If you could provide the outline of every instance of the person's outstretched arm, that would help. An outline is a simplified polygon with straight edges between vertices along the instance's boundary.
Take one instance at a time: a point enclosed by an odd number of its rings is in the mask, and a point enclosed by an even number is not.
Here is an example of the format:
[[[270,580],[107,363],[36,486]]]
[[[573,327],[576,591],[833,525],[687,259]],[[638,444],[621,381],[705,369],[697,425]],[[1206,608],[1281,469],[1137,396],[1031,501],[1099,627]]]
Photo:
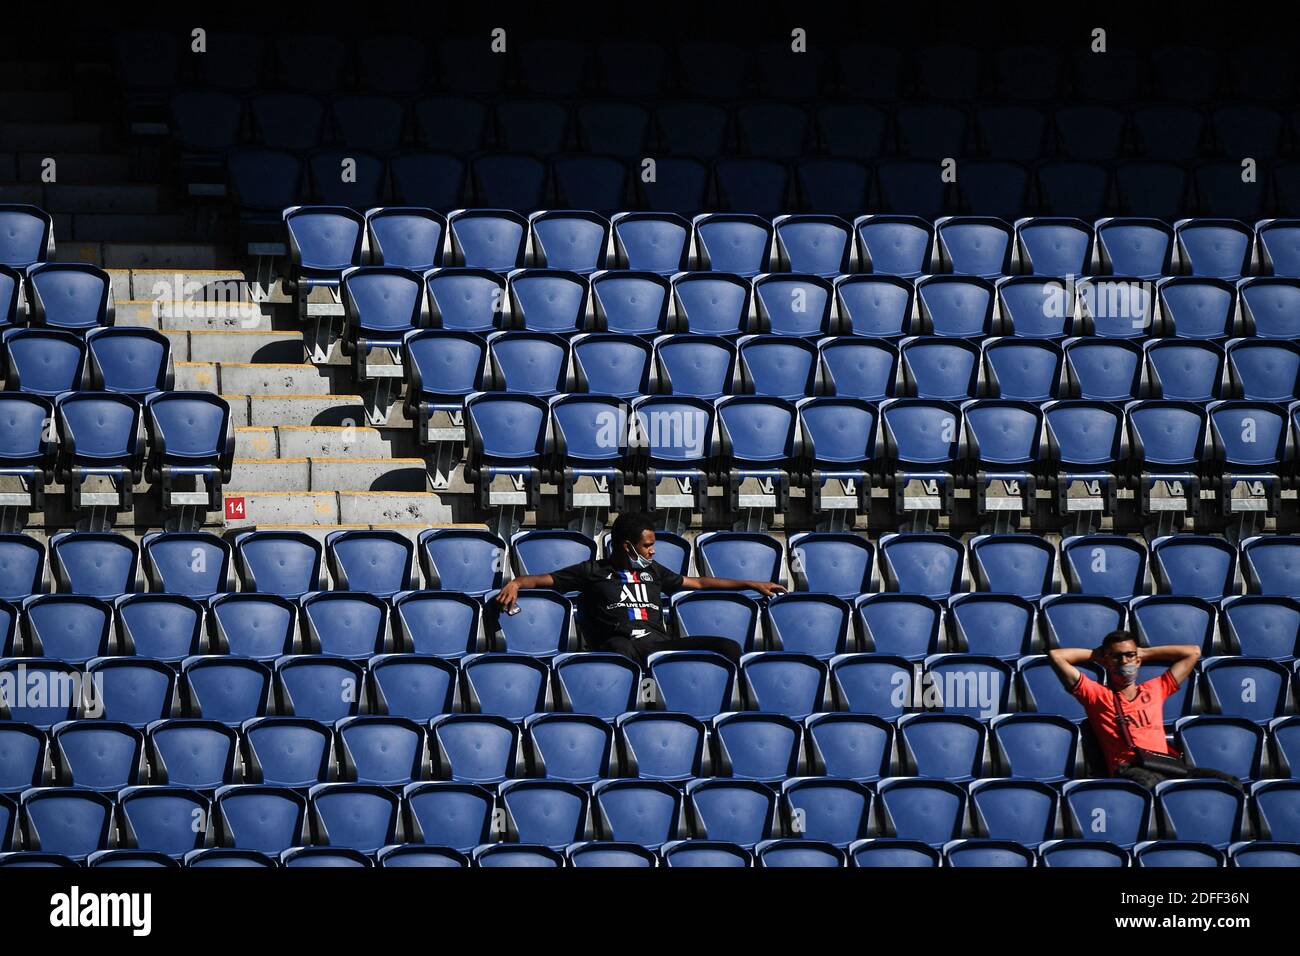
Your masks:
[[[782,585],[767,581],[754,581],[712,577],[683,577],[681,587],[689,590],[706,589],[754,590],[766,597],[785,592],[787,589]]]
[[[1168,663],[1171,676],[1181,686],[1196,665],[1201,655],[1200,649],[1195,645],[1186,644],[1184,645],[1168,645],[1153,647],[1140,647],[1138,651],[1139,663]]]
[[[1050,651],[1048,656],[1055,673],[1068,691],[1073,692],[1077,686],[1082,675],[1078,669],[1078,665],[1096,660],[1098,649],[1074,648],[1057,648]]]
[[[540,574],[536,575],[523,575],[512,579],[504,584],[497,594],[495,600],[507,613],[516,605],[517,593],[521,590],[552,587],[554,582],[552,574]]]

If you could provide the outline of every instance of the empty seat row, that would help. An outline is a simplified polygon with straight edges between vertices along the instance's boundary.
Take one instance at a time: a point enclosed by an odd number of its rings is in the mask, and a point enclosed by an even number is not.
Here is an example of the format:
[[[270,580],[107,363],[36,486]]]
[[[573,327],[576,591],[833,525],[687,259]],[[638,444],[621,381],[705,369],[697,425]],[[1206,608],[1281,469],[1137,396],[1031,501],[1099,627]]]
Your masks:
[[[1300,836],[1293,822],[1300,785],[1292,781],[1261,781],[1248,797],[1220,781],[1184,780],[1165,782],[1138,807],[1139,795],[1123,787],[1110,792],[1078,786],[1061,794],[1040,783],[991,778],[962,787],[949,782],[889,777],[872,786],[824,778],[791,778],[777,790],[759,782],[707,777],[687,781],[684,790],[656,781],[600,780],[589,788],[554,781],[510,781],[495,796],[473,785],[409,784],[399,792],[367,784],[333,783],[313,785],[306,795],[287,788],[240,784],[218,789],[214,798],[184,787],[129,786],[113,797],[73,788],[33,788],[22,793],[10,824],[23,847],[85,860],[92,852],[120,847],[163,853],[175,859],[210,845],[275,854],[308,843],[370,853],[407,840],[466,851],[492,840],[560,848],[595,837],[654,849],[690,837],[733,843],[751,850],[764,841],[785,836],[824,842],[843,849],[876,835],[918,841],[936,849],[966,837],[1000,840],[1031,849],[1064,835],[1132,848],[1156,832],[1166,839],[1208,844],[1222,852],[1258,829],[1266,840],[1295,844]],[[1108,799],[1128,803],[1110,819],[1104,835],[1089,831],[1082,812]],[[211,825],[192,827],[195,816]],[[494,809],[504,821],[493,827]]]
[[[458,209],[445,216],[426,208],[372,207],[365,215],[343,206],[289,206],[283,213],[299,268],[331,271],[371,263],[422,271],[446,264],[506,271],[532,265],[589,273],[609,267],[666,274],[699,269],[747,276],[784,271],[823,276],[859,273],[911,276],[944,273],[990,278],[1018,274],[1053,276],[1113,275],[1149,279],[1180,276],[1234,280],[1253,275],[1296,277],[1298,229],[1294,220],[1264,219],[1254,225],[1231,219],[1182,219],[1171,225],[1158,219],[1102,218],[1092,224],[1077,218],[1031,217],[1012,221],[986,216],[945,216],[931,222],[913,215],[864,215],[851,222],[837,215],[779,215],[772,219],[746,212],[698,214],[689,220],[671,213],[620,212],[609,218],[590,211],[545,210],[525,216],[506,209]]]

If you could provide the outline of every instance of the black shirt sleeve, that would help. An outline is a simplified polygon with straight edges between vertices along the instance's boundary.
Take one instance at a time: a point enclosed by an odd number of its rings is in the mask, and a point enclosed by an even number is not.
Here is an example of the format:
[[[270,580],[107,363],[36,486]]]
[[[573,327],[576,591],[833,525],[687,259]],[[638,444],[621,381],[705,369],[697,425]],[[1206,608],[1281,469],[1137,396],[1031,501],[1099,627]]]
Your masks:
[[[595,568],[596,561],[588,560],[551,572],[554,588],[562,592],[569,592],[582,591],[586,585],[598,578]]]
[[[662,590],[666,593],[670,594],[681,589],[683,585],[683,576],[662,565],[654,561],[654,565]]]

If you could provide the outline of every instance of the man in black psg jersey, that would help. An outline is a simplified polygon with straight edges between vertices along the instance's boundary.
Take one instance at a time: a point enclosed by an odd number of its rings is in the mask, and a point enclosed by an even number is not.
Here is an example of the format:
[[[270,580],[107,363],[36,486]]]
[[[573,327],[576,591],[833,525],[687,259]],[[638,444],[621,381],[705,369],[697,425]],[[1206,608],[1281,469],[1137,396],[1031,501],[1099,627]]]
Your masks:
[[[767,597],[786,590],[773,582],[682,576],[654,561],[655,535],[650,517],[640,514],[622,514],[614,522],[611,535],[611,557],[583,562],[550,573],[516,577],[504,585],[495,599],[507,613],[514,607],[518,591],[534,588],[552,588],[565,592],[581,592],[586,635],[598,648],[623,654],[646,666],[650,654],[663,650],[706,650],[721,653],[737,664],[742,653],[739,644],[727,638],[707,636],[671,637],[664,626],[660,593],[700,589],[754,590]]]

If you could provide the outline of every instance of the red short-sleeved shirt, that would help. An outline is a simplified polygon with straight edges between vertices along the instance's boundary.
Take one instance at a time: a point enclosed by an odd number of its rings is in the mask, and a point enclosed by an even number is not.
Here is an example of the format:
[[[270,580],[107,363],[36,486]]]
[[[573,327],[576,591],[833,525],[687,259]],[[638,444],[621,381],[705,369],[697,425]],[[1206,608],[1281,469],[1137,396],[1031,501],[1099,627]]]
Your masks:
[[[1171,753],[1164,732],[1163,704],[1166,699],[1177,691],[1179,686],[1169,670],[1139,685],[1137,696],[1131,701],[1119,696],[1134,746],[1159,753]],[[1118,727],[1114,706],[1115,693],[1110,689],[1082,673],[1073,693],[1081,702],[1107,762],[1111,775],[1115,773],[1117,765],[1129,759],[1133,753]]]

